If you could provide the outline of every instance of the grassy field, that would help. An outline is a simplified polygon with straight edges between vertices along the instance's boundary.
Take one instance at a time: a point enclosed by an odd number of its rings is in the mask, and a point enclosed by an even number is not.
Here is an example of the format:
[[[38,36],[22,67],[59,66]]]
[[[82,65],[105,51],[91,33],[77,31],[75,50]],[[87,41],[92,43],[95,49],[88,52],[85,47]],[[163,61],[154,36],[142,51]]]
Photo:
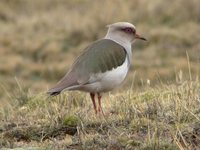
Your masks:
[[[0,7],[0,120],[0,148],[12,148],[23,147],[27,149],[58,149],[140,149],[144,150],[155,149],[171,150],[178,149],[200,149],[200,83],[199,79],[200,71],[200,0],[171,0],[167,1],[157,0],[153,1],[145,0],[112,0],[108,1],[86,0],[73,0],[69,1],[61,0],[33,0],[1,0]],[[121,87],[110,93],[103,95],[103,107],[106,115],[95,116],[92,107],[88,94],[76,92],[67,92],[57,97],[50,98],[45,95],[46,90],[56,83],[65,73],[79,53],[91,42],[103,37],[106,33],[106,25],[117,21],[127,21],[132,23],[136,26],[139,33],[148,39],[147,43],[136,41],[133,47],[133,63],[127,79]]]

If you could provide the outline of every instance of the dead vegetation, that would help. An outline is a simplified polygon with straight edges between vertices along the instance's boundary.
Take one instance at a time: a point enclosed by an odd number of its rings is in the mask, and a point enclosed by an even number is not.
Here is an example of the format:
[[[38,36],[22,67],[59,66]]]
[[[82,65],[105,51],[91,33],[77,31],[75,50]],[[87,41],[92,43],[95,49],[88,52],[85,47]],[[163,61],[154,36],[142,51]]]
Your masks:
[[[157,0],[153,1],[145,0],[113,0],[107,1],[77,0],[72,1],[58,0],[36,0],[32,1],[22,0],[1,0],[0,7],[0,93],[0,148],[32,147],[36,149],[138,149],[146,150],[153,149],[169,150],[180,149],[199,149],[200,130],[199,119],[200,88],[199,83],[200,37],[198,33],[200,33],[200,4],[199,0],[171,0],[167,1]],[[78,92],[61,94],[61,96],[50,98],[44,94],[48,88],[62,77],[74,59],[87,44],[104,36],[106,31],[106,25],[118,21],[128,21],[136,25],[138,31],[149,40],[147,44],[136,42],[133,49],[133,64],[129,75],[123,86],[114,93],[109,93],[104,99],[103,103],[106,116],[95,116],[88,95]]]
[[[27,145],[31,146],[35,145],[35,141],[41,148],[58,149],[63,149],[67,148],[72,149],[143,149],[143,150],[150,149],[196,149],[200,148],[199,142],[200,136],[199,112],[200,86],[198,79],[189,81],[183,80],[179,83],[160,86],[156,88],[147,87],[143,92],[135,93],[132,89],[113,95],[107,96],[103,104],[105,116],[101,115],[96,116],[93,111],[89,97],[85,97],[85,94],[79,93],[74,94],[70,93],[62,94],[60,97],[48,98],[44,95],[27,95],[27,101],[18,105],[11,103],[9,107],[1,108],[0,114],[2,119],[1,136],[1,147],[15,147]]]

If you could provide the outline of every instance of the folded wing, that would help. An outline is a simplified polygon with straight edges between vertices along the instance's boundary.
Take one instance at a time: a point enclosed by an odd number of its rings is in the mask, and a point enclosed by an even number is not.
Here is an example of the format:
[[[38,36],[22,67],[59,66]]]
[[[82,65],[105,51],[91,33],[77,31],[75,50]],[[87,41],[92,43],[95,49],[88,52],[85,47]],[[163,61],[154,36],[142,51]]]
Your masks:
[[[99,73],[103,73],[107,71],[109,71],[122,65],[124,62],[126,58],[126,52],[124,48],[124,47],[113,41],[108,39],[103,39],[93,43],[93,44],[87,47],[83,52],[76,60],[69,71],[53,88],[48,91],[48,94],[52,95],[56,95],[60,93],[62,90],[66,89],[70,89],[70,87],[75,86],[80,86],[91,83],[90,82],[89,80],[91,76],[92,75]],[[95,83],[95,80],[91,81]]]

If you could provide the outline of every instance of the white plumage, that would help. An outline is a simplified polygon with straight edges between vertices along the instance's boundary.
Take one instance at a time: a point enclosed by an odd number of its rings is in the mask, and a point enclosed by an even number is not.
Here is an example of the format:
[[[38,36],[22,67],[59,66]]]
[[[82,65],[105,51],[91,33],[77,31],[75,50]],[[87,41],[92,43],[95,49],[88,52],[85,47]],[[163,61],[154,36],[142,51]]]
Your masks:
[[[126,57],[125,62],[120,66],[104,73],[97,74],[91,75],[89,82],[92,84],[87,84],[79,87],[75,87],[72,89],[76,89],[81,90],[87,92],[98,93],[107,92],[117,87],[122,83],[126,76],[128,72],[129,67],[128,64],[128,57]],[[96,82],[92,83],[95,79]]]

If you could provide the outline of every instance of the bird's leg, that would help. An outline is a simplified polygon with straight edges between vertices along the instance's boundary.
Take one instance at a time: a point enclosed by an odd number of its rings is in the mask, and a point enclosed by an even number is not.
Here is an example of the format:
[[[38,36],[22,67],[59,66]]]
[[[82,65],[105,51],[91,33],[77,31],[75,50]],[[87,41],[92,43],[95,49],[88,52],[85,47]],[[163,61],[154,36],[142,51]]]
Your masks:
[[[90,93],[90,96],[92,100],[94,109],[95,110],[95,114],[97,114],[97,111],[95,99],[95,94],[94,93]]]
[[[101,97],[102,97],[100,93],[97,93],[98,101],[98,110],[99,114],[101,111],[103,115],[103,111],[101,105]]]

